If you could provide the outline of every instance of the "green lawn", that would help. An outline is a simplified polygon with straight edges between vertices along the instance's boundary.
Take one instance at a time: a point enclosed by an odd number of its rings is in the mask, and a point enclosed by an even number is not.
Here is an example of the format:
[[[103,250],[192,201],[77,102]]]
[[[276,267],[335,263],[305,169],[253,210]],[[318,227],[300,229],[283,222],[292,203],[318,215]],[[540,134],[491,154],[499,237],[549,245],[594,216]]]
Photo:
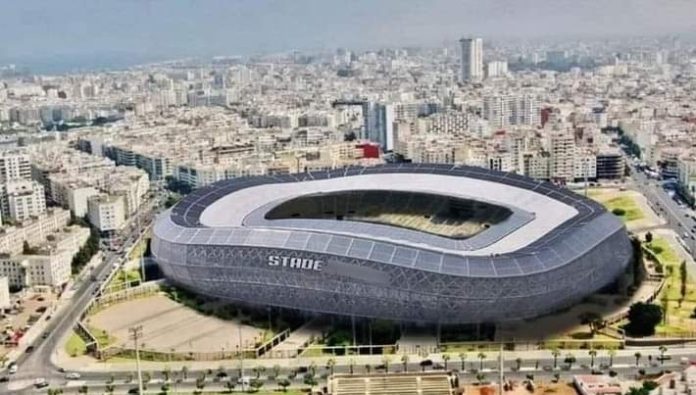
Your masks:
[[[612,211],[615,209],[622,209],[625,213],[622,215],[620,215],[622,221],[627,222],[637,220],[644,218],[644,215],[633,198],[629,196],[620,196],[601,202],[607,209],[608,211]]]
[[[87,324],[86,326],[92,335],[96,337],[100,347],[105,347],[112,344],[116,342],[116,338],[109,335],[107,331],[91,326]]]
[[[78,356],[83,355],[87,352],[86,344],[83,340],[79,335],[73,331],[67,342],[65,346],[65,350],[68,355],[73,356]]]

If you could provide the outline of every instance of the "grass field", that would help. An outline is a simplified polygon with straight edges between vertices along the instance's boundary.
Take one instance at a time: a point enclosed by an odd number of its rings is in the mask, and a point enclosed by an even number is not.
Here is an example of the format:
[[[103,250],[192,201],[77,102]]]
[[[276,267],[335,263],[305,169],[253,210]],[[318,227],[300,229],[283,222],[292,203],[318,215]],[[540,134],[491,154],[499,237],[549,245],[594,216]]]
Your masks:
[[[73,331],[67,342],[65,346],[65,350],[68,355],[73,356],[77,356],[84,355],[87,351],[86,347],[86,343],[82,339],[82,338]]]
[[[662,265],[666,281],[665,285],[655,303],[657,303],[667,308],[666,320],[656,328],[658,334],[673,334],[690,333],[696,331],[696,321],[691,316],[696,306],[696,297],[695,284],[693,278],[687,275],[686,282],[686,293],[682,299],[681,284],[682,282],[680,268],[682,260],[666,239],[659,237],[655,237],[648,247],[655,255]]]
[[[606,200],[602,201],[601,199],[597,199],[607,208],[608,211],[612,211],[616,209],[624,210],[624,214],[619,216],[623,220],[621,221],[627,222],[637,220],[644,218],[644,214],[643,213],[636,202],[632,197],[624,195],[625,196],[619,196]]]

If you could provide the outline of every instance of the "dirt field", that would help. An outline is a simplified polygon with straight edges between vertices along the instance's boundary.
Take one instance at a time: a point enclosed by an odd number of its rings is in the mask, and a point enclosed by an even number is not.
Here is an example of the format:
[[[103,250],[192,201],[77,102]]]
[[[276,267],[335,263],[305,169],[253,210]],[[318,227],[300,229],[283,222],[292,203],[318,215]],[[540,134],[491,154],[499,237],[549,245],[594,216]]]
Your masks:
[[[129,341],[128,328],[142,324],[144,349],[168,352],[173,350],[179,352],[208,352],[235,351],[240,343],[240,328],[242,348],[252,348],[256,338],[263,336],[263,330],[247,325],[240,325],[236,322],[203,315],[171,300],[165,296],[158,295],[152,297],[125,302],[108,308],[96,314],[88,319],[88,326],[105,330],[112,336],[116,338],[115,345],[121,345]]]

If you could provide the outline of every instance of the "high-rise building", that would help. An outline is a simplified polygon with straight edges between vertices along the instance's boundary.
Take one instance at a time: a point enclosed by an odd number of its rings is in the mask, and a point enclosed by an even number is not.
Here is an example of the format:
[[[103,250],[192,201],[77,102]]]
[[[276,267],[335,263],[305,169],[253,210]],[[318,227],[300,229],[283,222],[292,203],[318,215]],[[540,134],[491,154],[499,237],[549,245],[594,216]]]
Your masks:
[[[31,170],[29,154],[25,152],[17,150],[18,151],[5,151],[0,156],[0,182],[6,182],[10,180],[21,179],[31,179]]]
[[[490,125],[497,128],[503,128],[510,125],[520,125],[535,126],[540,123],[539,99],[530,95],[490,95],[483,98],[483,115],[484,119],[488,120]]]
[[[483,48],[482,39],[478,38],[463,38],[460,40],[461,50],[461,62],[460,79],[462,82],[467,81],[477,81],[482,79],[484,75],[483,68]]]
[[[372,102],[365,102],[363,105],[364,129],[364,135],[363,137],[371,141],[379,143],[384,151],[392,151],[394,146],[394,139],[393,124],[396,119],[395,116],[394,105],[388,104],[383,104]]]

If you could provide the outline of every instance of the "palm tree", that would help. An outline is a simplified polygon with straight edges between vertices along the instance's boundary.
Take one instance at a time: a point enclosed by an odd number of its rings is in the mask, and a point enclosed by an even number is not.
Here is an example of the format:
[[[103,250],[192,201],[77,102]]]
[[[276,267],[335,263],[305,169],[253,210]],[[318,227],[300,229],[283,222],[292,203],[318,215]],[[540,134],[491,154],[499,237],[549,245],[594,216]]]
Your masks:
[[[516,358],[516,370],[520,371],[519,370],[521,369],[522,363],[523,362],[521,358],[517,357],[519,358]]]
[[[281,368],[279,365],[274,365],[272,369],[273,371],[274,376],[276,379],[279,375]]]
[[[444,367],[446,371],[448,367],[448,362],[450,359],[450,355],[448,354],[443,354],[442,357],[443,363],[444,361]]]
[[[370,374],[371,370],[371,365],[367,364],[364,367],[367,374]]]
[[[591,358],[591,362],[590,366],[593,367],[594,367],[594,363],[596,355],[597,355],[597,351],[595,349],[591,349],[588,353],[589,354]]]
[[[227,380],[225,383],[225,385],[229,393],[232,393],[235,387],[235,383],[231,380]]]
[[[461,362],[461,371],[464,372],[465,370],[465,363],[467,356],[466,352],[463,352],[459,354],[459,358]]]
[[[385,373],[389,373],[389,366],[391,359],[389,356],[385,355],[382,360],[385,368]]]
[[[659,348],[660,354],[660,363],[663,364],[664,364],[664,356],[667,351],[667,348],[663,345],[662,344]]]
[[[617,352],[615,349],[611,348],[606,352],[608,352],[609,358],[609,365],[610,367],[613,366],[613,358],[616,356]]]
[[[557,367],[557,360],[560,355],[560,351],[558,348],[554,347],[551,351],[554,361],[554,369],[558,368]]]
[[[330,374],[333,375],[334,373],[334,367],[336,363],[336,360],[333,358],[329,358],[327,361],[326,365],[329,370],[330,370]]]
[[[78,393],[85,394],[89,393],[88,392],[88,386],[84,385],[83,385],[78,389]]]
[[[479,352],[478,357],[480,360],[480,369],[478,370],[483,370],[483,362],[486,357],[486,354],[482,352]]]
[[[188,370],[189,370],[187,366],[183,366],[181,369],[181,372],[184,380],[186,380],[188,377]]]
[[[263,366],[257,366],[252,369],[252,370],[255,374],[257,379],[259,379],[261,374],[261,373],[265,371],[265,367]]]
[[[405,354],[401,357],[401,361],[403,365],[404,372],[407,372],[408,370],[409,357],[408,354]]]
[[[639,364],[640,358],[641,360],[642,354],[640,352],[636,352],[634,355],[636,362],[636,366],[640,365]]]
[[[354,373],[354,366],[355,362],[353,358],[352,357],[349,361],[349,371],[352,376]]]

